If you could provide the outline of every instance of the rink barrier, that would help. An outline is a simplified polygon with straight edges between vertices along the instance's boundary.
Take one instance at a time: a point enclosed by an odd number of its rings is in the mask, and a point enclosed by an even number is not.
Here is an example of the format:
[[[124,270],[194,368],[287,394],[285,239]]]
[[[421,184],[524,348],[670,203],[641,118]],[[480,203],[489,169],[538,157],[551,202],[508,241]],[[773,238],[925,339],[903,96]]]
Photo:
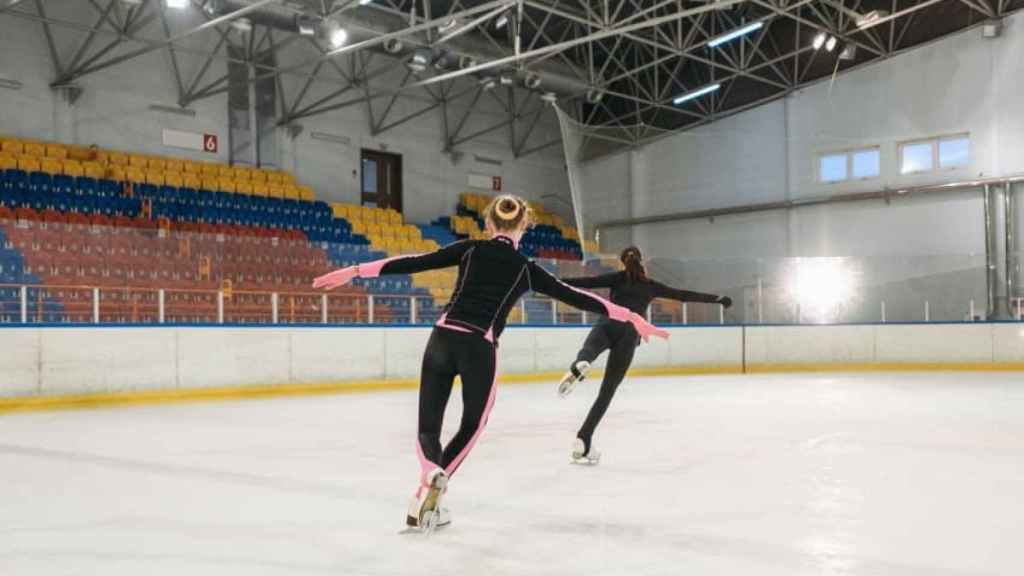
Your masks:
[[[0,328],[0,349],[6,352],[0,368],[0,412],[271,397],[297,395],[353,393],[415,388],[423,352],[431,327],[311,326],[198,327],[194,326],[56,327]],[[953,323],[820,326],[671,326],[672,340],[655,340],[638,348],[630,376],[821,372],[1024,371],[1024,323]],[[501,383],[554,382],[560,378],[590,329],[585,326],[510,327],[501,340],[502,368]],[[596,369],[591,380],[601,377]]]

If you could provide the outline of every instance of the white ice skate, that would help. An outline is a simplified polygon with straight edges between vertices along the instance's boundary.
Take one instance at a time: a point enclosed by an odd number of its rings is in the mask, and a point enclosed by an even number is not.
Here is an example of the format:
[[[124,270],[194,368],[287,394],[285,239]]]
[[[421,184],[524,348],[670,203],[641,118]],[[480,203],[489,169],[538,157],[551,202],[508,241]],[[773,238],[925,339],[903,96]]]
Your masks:
[[[582,465],[597,465],[600,460],[600,453],[587,445],[582,439],[577,438],[574,443],[572,454],[572,463]]]
[[[559,384],[558,393],[561,397],[566,397],[572,392],[577,383],[582,382],[585,378],[591,366],[589,362],[585,361],[578,361],[573,364],[569,372],[565,374]]]
[[[446,489],[448,479],[445,471],[437,467],[428,476],[427,480],[428,484],[422,487],[412,499],[409,506],[406,521],[408,527],[426,533],[431,532],[435,529],[450,523],[450,515],[446,509],[440,507],[440,501]]]

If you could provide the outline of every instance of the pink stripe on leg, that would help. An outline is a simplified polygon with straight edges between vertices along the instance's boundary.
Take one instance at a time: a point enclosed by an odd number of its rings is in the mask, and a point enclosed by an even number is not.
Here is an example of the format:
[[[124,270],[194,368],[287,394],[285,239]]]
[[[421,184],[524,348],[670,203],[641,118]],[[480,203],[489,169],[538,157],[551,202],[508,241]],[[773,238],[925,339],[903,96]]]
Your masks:
[[[417,438],[416,443],[417,455],[420,463],[421,469],[420,483],[421,487],[427,485],[427,478],[429,473],[433,470],[440,467],[439,465],[427,459],[424,454],[420,440]]]
[[[494,375],[492,381],[491,390],[484,411],[477,429],[465,447],[445,469],[446,474],[450,477],[459,466],[474,446],[486,425],[496,397],[497,384],[496,383],[498,368],[497,350],[494,348]]]

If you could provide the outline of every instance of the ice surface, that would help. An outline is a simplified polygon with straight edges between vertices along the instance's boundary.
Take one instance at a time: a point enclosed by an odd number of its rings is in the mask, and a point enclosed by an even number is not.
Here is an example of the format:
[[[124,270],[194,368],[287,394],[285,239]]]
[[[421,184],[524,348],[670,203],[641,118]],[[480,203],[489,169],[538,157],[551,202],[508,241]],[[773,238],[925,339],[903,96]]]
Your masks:
[[[596,382],[584,382],[568,400],[557,399],[554,383],[500,388],[488,431],[452,481],[447,499],[455,524],[428,538],[398,534],[419,471],[414,450],[415,392],[400,392],[0,416],[0,575],[480,575],[712,575],[773,576],[821,575],[924,576],[1010,575],[1024,572],[1024,378],[1015,374],[871,375],[865,376],[748,376],[627,379],[594,441],[603,458],[596,468],[568,464],[573,436],[596,391]],[[449,407],[448,430],[458,423],[458,392]]]

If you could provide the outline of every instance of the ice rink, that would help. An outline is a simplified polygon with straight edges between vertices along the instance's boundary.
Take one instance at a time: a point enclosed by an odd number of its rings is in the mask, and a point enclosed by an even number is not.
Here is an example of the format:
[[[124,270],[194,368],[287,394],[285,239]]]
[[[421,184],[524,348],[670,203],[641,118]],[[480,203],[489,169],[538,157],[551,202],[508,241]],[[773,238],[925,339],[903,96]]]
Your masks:
[[[713,575],[772,576],[823,575],[922,576],[1012,575],[1024,570],[1024,379],[1018,374],[741,376],[627,379],[595,440],[604,460],[595,468],[568,464],[573,435],[597,390],[589,380],[568,401],[556,398],[554,384],[502,386],[486,433],[453,480],[447,500],[455,524],[431,536],[399,535],[419,470],[414,452],[415,396],[414,391],[0,416],[0,575],[396,575]],[[459,401],[449,406],[448,429],[457,424]]]

